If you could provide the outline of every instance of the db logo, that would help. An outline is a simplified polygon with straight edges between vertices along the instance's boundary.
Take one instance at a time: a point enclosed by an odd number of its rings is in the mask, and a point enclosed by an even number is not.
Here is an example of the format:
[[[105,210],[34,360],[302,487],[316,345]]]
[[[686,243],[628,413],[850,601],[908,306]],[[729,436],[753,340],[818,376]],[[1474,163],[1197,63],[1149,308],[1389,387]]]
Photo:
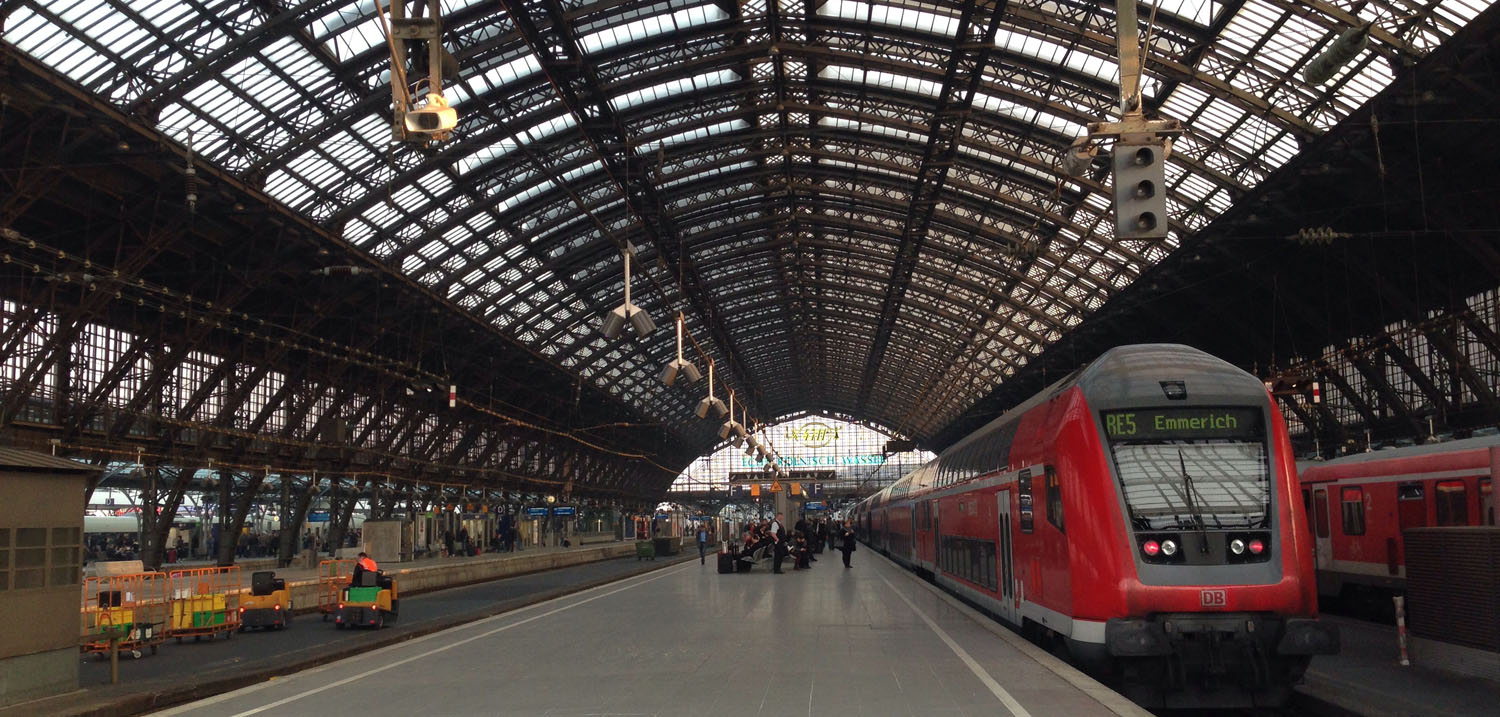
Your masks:
[[[1227,594],[1225,590],[1221,589],[1205,589],[1201,591],[1201,606],[1207,608],[1212,608],[1227,607]]]

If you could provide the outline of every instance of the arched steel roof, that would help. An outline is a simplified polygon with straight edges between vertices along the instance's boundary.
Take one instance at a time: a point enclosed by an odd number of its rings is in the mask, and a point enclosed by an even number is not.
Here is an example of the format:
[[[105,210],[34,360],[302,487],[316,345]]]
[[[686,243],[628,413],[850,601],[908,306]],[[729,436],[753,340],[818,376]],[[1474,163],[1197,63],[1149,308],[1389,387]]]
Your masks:
[[[1107,171],[1069,180],[1054,167],[1056,156],[1092,122],[1111,116],[1117,101],[1113,4],[1062,0],[999,2],[766,2],[502,0],[444,1],[443,43],[460,61],[460,77],[448,90],[462,117],[452,140],[430,151],[389,143],[388,53],[370,0],[224,2],[167,0],[22,0],[5,11],[3,38],[120,107],[146,118],[196,152],[579,375],[664,422],[688,422],[696,396],[658,385],[655,375],[674,347],[670,332],[606,341],[595,328],[600,314],[623,301],[618,245],[629,239],[644,258],[633,298],[664,324],[678,310],[740,396],[764,419],[816,409],[857,417],[925,441],[1002,382],[1390,82],[1395,69],[1417,61],[1490,5],[1477,0],[1334,2],[1160,0],[1140,12],[1153,18],[1143,88],[1149,113],[1187,124],[1168,166],[1173,234],[1160,242],[1114,240]],[[1324,87],[1302,83],[1300,69],[1352,23],[1376,21],[1370,46]]]

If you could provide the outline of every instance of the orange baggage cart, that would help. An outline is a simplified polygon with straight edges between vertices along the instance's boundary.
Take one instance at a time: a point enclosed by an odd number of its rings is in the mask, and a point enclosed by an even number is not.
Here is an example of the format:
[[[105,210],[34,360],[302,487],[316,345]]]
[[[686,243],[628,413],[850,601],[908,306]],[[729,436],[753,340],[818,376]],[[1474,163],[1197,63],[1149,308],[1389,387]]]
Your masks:
[[[81,649],[85,654],[108,655],[113,640],[118,649],[139,658],[144,648],[156,655],[158,645],[165,641],[167,635],[168,595],[168,579],[165,573],[150,572],[90,577],[85,579],[81,612],[82,634]]]
[[[351,559],[333,559],[320,561],[318,583],[318,609],[325,622],[334,614],[341,600],[342,591],[350,585],[356,561]]]
[[[196,640],[206,636],[211,639],[221,633],[228,639],[239,626],[240,568],[235,566],[178,570],[170,573],[170,620],[167,634],[181,642],[184,637],[192,636]]]

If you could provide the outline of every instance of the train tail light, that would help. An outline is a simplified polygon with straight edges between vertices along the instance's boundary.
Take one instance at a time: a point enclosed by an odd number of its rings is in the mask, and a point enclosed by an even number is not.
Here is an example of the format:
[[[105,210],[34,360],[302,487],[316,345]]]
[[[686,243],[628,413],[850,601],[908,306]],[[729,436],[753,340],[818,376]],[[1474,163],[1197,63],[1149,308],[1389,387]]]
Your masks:
[[[1235,555],[1240,555],[1244,553],[1247,547],[1245,541],[1236,537],[1235,539],[1231,540],[1229,545],[1231,552]]]
[[[1155,540],[1147,540],[1143,545],[1143,550],[1146,555],[1152,557],[1156,557],[1161,551],[1161,544]]]
[[[1178,545],[1174,540],[1168,539],[1161,542],[1160,549],[1162,554],[1168,557],[1174,556],[1178,550]]]
[[[1248,545],[1250,552],[1255,555],[1259,555],[1263,553],[1265,549],[1265,543],[1259,539],[1252,539]]]

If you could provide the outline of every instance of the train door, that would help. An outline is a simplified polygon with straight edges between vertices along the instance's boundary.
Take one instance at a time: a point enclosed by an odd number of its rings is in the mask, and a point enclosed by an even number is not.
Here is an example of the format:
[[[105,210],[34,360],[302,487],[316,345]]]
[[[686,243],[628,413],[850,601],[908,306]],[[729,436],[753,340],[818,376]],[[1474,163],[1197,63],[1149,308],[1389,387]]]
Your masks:
[[[1314,508],[1315,550],[1317,569],[1322,570],[1331,570],[1333,561],[1329,524],[1329,510],[1327,489],[1319,488],[1314,491]]]
[[[1003,489],[997,492],[997,535],[998,585],[1001,596],[999,613],[1002,618],[1013,624],[1020,624],[1015,593],[1015,581],[1013,575],[1013,553],[1010,506],[1010,489]]]
[[[1495,502],[1491,478],[1483,478],[1479,481],[1480,501],[1480,525],[1496,526],[1496,519]]]
[[[933,551],[932,553],[933,557],[932,568],[935,575],[939,572],[939,568],[941,561],[940,503],[935,501],[930,501],[931,511],[931,519]]]
[[[908,558],[914,565],[918,565],[921,558],[921,552],[919,548],[920,540],[920,534],[918,530],[920,514],[925,504],[920,503],[915,503],[911,512],[910,520],[911,532],[910,531],[911,539],[908,544]]]

